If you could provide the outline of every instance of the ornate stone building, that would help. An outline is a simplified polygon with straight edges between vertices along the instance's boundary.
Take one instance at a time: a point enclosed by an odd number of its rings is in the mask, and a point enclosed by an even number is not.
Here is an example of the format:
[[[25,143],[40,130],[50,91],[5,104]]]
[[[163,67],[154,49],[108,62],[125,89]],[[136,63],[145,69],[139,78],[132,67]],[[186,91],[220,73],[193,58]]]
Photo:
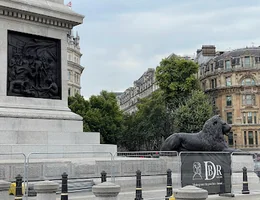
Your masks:
[[[118,97],[120,108],[122,110],[126,113],[130,113],[129,114],[133,113],[137,111],[137,107],[136,105],[138,101],[138,99],[141,99],[150,95],[156,90],[160,87],[155,83],[155,69],[151,68],[148,68],[148,69],[138,80],[134,81],[134,86],[127,89]]]
[[[69,32],[67,36],[68,43],[67,52],[67,58],[68,80],[68,95],[71,96],[75,96],[76,92],[80,94],[81,86],[80,81],[81,75],[84,69],[84,68],[85,67],[81,66],[80,61],[82,55],[80,51],[80,48],[79,43],[80,39],[78,35],[78,33],[76,33],[76,37],[74,36],[72,32]]]
[[[230,146],[233,146],[237,148],[249,148],[253,149],[258,147],[260,142],[260,123],[259,119],[260,115],[260,66],[260,47],[253,47],[243,48],[225,52],[215,52],[215,46],[208,45],[197,51],[197,56],[196,60],[200,66],[198,76],[203,90],[211,96],[216,107],[216,112],[220,114],[229,124],[232,124],[232,133],[228,136],[227,140]]]

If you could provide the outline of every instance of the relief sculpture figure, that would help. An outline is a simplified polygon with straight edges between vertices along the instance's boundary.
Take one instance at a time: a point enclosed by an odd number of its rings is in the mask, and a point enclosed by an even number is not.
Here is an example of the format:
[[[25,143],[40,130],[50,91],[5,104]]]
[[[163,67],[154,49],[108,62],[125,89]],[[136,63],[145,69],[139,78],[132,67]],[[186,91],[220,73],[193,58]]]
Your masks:
[[[8,37],[8,72],[7,95],[10,96],[14,96],[33,97],[40,98],[61,99],[61,70],[59,54],[60,46],[58,41],[42,37],[35,36],[27,34],[10,31]]]

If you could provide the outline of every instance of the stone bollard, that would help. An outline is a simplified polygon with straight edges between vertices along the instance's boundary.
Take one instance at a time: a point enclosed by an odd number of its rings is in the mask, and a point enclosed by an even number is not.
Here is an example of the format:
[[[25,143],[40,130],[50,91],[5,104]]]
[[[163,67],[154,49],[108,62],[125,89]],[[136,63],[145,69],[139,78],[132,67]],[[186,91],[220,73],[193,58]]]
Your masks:
[[[43,182],[39,182],[34,185],[34,188],[37,194],[37,196],[36,200],[56,200],[56,193],[59,187],[59,184],[51,181],[41,181]]]
[[[175,200],[206,200],[208,197],[208,191],[194,186],[189,185],[184,187],[180,189],[179,189],[176,191],[174,193]]]
[[[7,181],[0,180],[0,194],[1,200],[8,200],[9,198],[8,193],[11,183],[9,182],[5,182]]]
[[[92,187],[92,191],[96,197],[96,199],[101,200],[117,200],[117,197],[120,191],[120,186],[110,182],[105,182],[101,183]]]

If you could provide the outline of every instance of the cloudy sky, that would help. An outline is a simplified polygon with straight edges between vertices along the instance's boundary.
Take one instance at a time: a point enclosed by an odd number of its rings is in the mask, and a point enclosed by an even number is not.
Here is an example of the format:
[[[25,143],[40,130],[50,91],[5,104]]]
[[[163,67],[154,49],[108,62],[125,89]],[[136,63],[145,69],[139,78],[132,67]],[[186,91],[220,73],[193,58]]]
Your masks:
[[[149,0],[71,0],[73,10],[81,14],[85,15],[84,23],[76,28],[81,38],[80,44],[83,55],[81,63],[85,68],[81,79],[82,89],[81,94],[87,98],[93,95],[97,95],[102,90],[117,92],[122,91],[133,85],[133,81],[137,79],[149,68],[154,68],[159,65],[161,59],[166,57],[171,53],[194,56],[197,49],[204,44],[212,44],[216,45],[217,50],[227,50],[254,45],[255,46],[260,46],[260,36],[259,32],[260,24],[260,1],[254,0],[249,1],[241,0]],[[65,0],[66,5],[70,0]]]

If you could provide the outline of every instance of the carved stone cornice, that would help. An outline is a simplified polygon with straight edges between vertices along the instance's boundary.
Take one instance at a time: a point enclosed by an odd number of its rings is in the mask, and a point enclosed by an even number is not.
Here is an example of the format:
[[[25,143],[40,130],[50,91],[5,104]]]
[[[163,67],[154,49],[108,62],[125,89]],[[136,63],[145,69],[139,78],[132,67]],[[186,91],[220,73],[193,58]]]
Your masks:
[[[208,73],[199,77],[200,82],[201,81],[204,81],[205,79],[217,77],[223,74],[231,75],[231,74],[239,72],[244,73],[246,75],[252,75],[253,72],[257,72],[260,71],[260,68],[252,67],[247,68],[239,67],[241,68],[236,68],[229,70],[221,69],[223,70],[216,70],[212,72],[208,72]]]
[[[260,94],[260,85],[250,86],[244,86],[238,85],[238,86],[220,87],[212,89],[209,89],[204,92],[212,96],[216,96],[224,94],[228,94],[232,93],[239,94]]]
[[[70,29],[77,25],[82,23],[84,16],[76,13],[72,11],[66,6],[62,4],[48,1],[29,0],[23,1],[25,0],[0,0],[0,16],[17,19],[19,20],[35,22],[43,24],[65,28]]]

